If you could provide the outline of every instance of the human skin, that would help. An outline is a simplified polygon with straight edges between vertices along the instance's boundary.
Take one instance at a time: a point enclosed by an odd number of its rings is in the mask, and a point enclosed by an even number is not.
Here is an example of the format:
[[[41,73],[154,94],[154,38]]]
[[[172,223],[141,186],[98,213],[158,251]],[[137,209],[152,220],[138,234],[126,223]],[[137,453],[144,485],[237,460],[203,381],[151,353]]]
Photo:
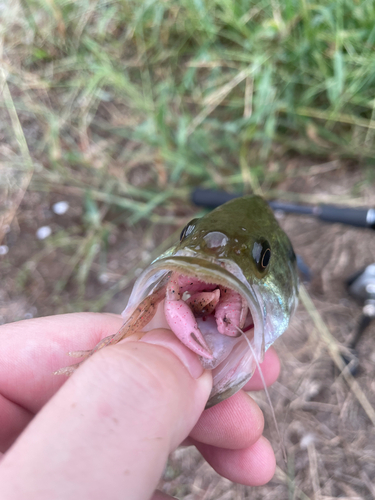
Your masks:
[[[87,349],[104,337],[115,332],[123,324],[120,316],[106,314],[76,313],[17,322],[0,326],[0,451],[4,454],[0,463],[1,499],[8,500],[27,498],[32,500],[69,499],[91,500],[102,499],[159,500],[171,498],[154,490],[161,476],[169,453],[182,443],[194,444],[209,463],[219,474],[233,481],[248,485],[262,485],[272,478],[275,468],[275,458],[269,442],[263,437],[263,414],[249,395],[242,391],[214,407],[203,411],[212,385],[211,374],[203,371],[196,355],[176,340],[170,331],[163,329],[152,330],[139,342],[139,334],[116,345],[103,349],[90,358],[69,378],[53,375],[54,371],[71,363],[67,351]],[[276,353],[270,348],[261,366],[267,385],[276,380],[280,367]],[[257,371],[244,389],[249,390],[262,390],[262,383]]]

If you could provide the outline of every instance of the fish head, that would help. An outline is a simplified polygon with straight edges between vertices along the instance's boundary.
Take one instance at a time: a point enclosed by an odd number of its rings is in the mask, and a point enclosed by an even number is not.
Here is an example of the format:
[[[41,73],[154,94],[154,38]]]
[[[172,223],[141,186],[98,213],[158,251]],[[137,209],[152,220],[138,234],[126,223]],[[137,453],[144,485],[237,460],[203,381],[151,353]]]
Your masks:
[[[219,363],[211,366],[202,358],[202,365],[212,369],[214,381],[208,407],[220,402],[236,392],[249,380],[256,368],[256,364],[261,362],[268,347],[285,331],[297,303],[298,285],[295,254],[288,237],[280,227],[267,203],[259,196],[246,196],[228,202],[201,218],[192,220],[183,230],[178,244],[153,262],[140,277],[135,286],[126,312],[130,313],[139,300],[167,282],[172,272],[178,272],[181,276],[191,278],[192,283],[202,283],[200,290],[207,286],[227,287],[232,290],[247,304],[249,315],[247,321],[251,328],[241,336],[239,327],[239,335],[229,340],[209,329],[205,323],[200,326],[208,332],[206,338],[213,350],[227,352],[226,357],[220,359]],[[251,350],[247,342],[251,341]]]

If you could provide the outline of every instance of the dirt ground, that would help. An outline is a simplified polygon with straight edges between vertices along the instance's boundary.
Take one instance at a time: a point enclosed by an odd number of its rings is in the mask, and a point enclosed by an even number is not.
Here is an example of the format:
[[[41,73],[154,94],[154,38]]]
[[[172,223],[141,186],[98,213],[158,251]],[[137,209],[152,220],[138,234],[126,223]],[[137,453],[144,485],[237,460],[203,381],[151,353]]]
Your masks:
[[[179,449],[170,457],[161,486],[164,491],[183,500],[276,499],[311,498],[325,500],[330,498],[363,499],[375,498],[375,429],[355,395],[335,368],[326,346],[304,307],[301,303],[289,329],[276,343],[282,366],[281,378],[269,389],[288,459],[286,464],[282,457],[281,447],[264,394],[252,394],[266,415],[265,434],[276,452],[278,467],[274,478],[267,486],[252,488],[234,484],[220,477],[190,448]],[[36,240],[35,233],[37,228],[48,223],[56,234],[59,228],[71,228],[72,238],[76,238],[83,210],[74,196],[66,197],[71,206],[65,215],[58,216],[51,211],[52,204],[62,199],[60,194],[27,192],[6,237],[9,252],[1,258],[0,322],[5,322],[85,308],[87,304],[111,290],[105,310],[120,313],[131,288],[133,278],[150,258],[153,249],[170,235],[172,229],[164,226],[146,234],[141,224],[121,232],[116,228],[109,234],[106,266],[95,260],[89,274],[84,302],[74,301],[76,289],[71,271],[72,255],[63,251],[65,245]],[[373,231],[336,224],[325,224],[308,216],[283,215],[278,218],[297,251],[312,271],[312,281],[305,286],[332,334],[340,344],[347,345],[353,336],[362,307],[347,294],[345,279],[359,269],[375,261],[375,235]],[[278,188],[286,191],[339,197],[350,194],[363,181],[361,172],[347,167],[290,179]],[[356,380],[371,405],[375,408],[375,321],[368,329],[358,345],[360,367]],[[364,205],[375,206],[375,196],[369,187],[362,191]],[[65,284],[59,294],[56,283]],[[121,287],[114,288],[121,280]]]

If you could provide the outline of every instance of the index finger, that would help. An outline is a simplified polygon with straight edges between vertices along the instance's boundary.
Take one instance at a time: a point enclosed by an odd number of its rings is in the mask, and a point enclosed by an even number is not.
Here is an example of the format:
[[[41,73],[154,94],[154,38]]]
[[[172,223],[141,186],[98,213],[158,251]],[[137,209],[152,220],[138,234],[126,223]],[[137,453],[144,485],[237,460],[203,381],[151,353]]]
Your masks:
[[[53,372],[72,363],[72,359],[68,355],[68,351],[91,349],[104,337],[114,333],[121,327],[123,321],[120,316],[96,313],[73,313],[21,321],[0,326],[0,395],[33,413],[37,412],[52,396],[66,380],[66,376],[55,376]]]

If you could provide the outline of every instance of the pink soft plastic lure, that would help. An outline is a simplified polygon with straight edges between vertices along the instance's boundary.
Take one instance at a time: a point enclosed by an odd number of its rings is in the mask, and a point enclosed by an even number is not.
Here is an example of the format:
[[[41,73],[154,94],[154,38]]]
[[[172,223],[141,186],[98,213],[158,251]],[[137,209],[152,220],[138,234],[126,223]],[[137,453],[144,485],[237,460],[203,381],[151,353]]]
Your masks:
[[[207,318],[214,313],[218,332],[223,335],[239,337],[237,326],[242,328],[247,315],[248,307],[237,292],[225,287],[219,287],[212,291],[206,291],[213,287],[192,277],[186,284],[186,277],[174,273],[168,281],[164,306],[165,318],[171,329],[180,340],[193,351],[205,358],[212,359],[214,356],[197,324],[197,317]],[[182,295],[187,293],[189,297],[185,302]],[[188,292],[195,290],[192,296]]]
[[[298,284],[294,252],[289,239],[279,226],[266,202],[257,196],[248,196],[228,202],[202,218],[191,221],[181,233],[180,243],[154,261],[140,276],[134,286],[128,305],[123,313],[124,324],[117,333],[104,339],[92,350],[75,352],[70,355],[88,357],[103,347],[113,344],[134,333],[150,329],[149,325],[158,310],[164,314],[166,323],[183,344],[199,355],[203,367],[212,370],[214,383],[208,406],[215,404],[235,393],[248,381],[255,369],[256,361],[261,363],[265,351],[286,329],[297,302]],[[71,374],[79,364],[60,369],[57,373]],[[252,349],[247,345],[250,340]],[[241,333],[245,331],[246,339]]]

